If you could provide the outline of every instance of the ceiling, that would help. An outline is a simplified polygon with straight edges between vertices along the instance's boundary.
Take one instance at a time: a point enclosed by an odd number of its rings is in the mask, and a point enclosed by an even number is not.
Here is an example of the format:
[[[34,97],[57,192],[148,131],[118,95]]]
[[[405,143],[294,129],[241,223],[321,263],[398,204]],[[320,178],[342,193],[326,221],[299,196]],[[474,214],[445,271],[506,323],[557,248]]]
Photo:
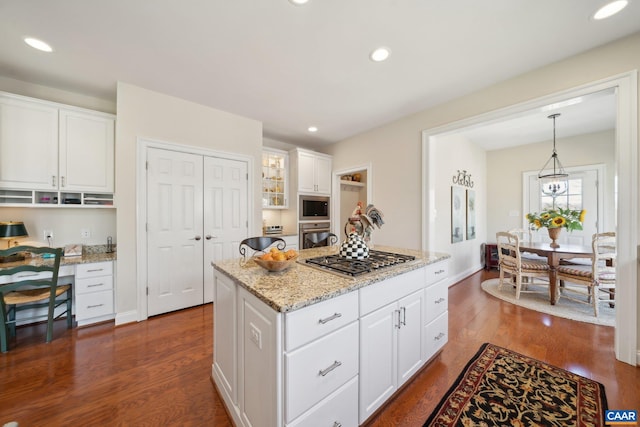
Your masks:
[[[305,6],[295,6],[286,0],[167,0],[141,1],[119,0],[0,0],[0,75],[114,101],[117,80],[189,100],[263,122],[265,137],[312,148],[335,142],[619,38],[640,30],[640,1],[634,0],[619,14],[602,22],[589,19],[603,0],[464,0],[446,1],[424,0],[311,0]],[[54,52],[47,54],[28,47],[22,40],[26,35],[42,39],[53,45]],[[387,62],[373,63],[367,56],[377,46],[388,46],[392,53]],[[551,126],[545,115],[539,123],[548,140]],[[314,135],[306,130],[311,124],[320,128]],[[557,124],[569,126],[569,117],[562,117]]]

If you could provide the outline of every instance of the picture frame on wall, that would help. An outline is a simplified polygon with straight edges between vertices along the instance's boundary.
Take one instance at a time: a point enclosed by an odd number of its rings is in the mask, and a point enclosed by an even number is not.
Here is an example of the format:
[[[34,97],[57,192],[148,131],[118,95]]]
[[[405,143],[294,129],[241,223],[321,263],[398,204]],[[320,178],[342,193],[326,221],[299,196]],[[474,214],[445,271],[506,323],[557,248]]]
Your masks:
[[[465,189],[461,187],[453,186],[451,188],[451,243],[456,243],[464,240],[465,220],[465,208],[466,204],[465,197]]]
[[[466,239],[471,240],[476,238],[476,196],[474,190],[466,189],[466,225],[467,229],[466,234]]]

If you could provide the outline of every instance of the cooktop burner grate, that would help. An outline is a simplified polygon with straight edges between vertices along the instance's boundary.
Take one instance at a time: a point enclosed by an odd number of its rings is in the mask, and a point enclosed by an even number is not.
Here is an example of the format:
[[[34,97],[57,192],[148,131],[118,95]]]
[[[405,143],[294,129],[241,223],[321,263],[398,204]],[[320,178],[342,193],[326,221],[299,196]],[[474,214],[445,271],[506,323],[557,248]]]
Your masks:
[[[370,250],[368,259],[361,260],[353,260],[347,259],[338,255],[330,255],[310,258],[303,261],[306,265],[339,274],[354,277],[364,274],[376,271],[380,269],[414,260],[415,256],[394,253],[374,250]]]

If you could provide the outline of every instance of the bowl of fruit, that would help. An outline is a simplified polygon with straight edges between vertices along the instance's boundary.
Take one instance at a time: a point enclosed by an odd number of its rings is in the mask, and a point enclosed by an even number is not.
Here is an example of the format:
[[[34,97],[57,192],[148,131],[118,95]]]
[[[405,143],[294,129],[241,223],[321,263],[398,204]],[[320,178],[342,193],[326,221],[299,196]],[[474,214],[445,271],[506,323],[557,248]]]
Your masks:
[[[295,263],[298,257],[298,253],[295,249],[290,249],[286,251],[282,251],[276,248],[272,248],[270,251],[264,254],[253,258],[256,264],[271,272],[276,272],[285,270]]]

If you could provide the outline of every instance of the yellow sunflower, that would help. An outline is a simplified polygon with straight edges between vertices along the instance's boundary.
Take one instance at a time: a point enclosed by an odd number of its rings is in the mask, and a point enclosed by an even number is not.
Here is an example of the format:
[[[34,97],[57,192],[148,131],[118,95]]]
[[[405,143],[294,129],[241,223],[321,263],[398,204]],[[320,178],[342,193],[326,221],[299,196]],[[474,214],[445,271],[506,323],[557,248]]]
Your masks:
[[[552,223],[554,227],[561,227],[566,223],[566,219],[564,217],[560,216],[553,218]]]
[[[579,216],[579,220],[582,224],[584,222],[586,214],[586,210],[582,209]]]

